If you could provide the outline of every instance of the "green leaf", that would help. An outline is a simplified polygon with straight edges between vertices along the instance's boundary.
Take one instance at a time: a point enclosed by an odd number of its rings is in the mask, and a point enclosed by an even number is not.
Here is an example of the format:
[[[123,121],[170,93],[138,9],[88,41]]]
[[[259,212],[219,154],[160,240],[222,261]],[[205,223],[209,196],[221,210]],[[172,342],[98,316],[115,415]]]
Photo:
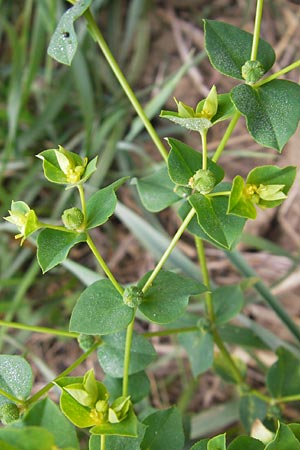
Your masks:
[[[207,450],[226,450],[226,437],[225,433],[214,437],[210,439],[209,440],[207,444]]]
[[[265,446],[262,442],[254,438],[246,436],[240,436],[235,439],[231,443],[228,448],[228,450],[264,450]]]
[[[155,173],[138,180],[137,181],[137,187],[139,195],[143,204],[146,209],[153,212],[157,212],[162,210],[166,208],[180,199],[179,195],[176,194],[174,190],[175,186],[171,180],[168,174],[168,170],[166,166],[164,167],[155,172]]]
[[[221,336],[224,341],[230,343],[228,344],[233,344],[245,347],[251,347],[259,349],[266,349],[267,347],[257,335],[249,328],[242,327],[230,324],[218,325],[218,330]]]
[[[184,435],[181,417],[178,410],[174,407],[169,408],[169,409],[158,411],[148,416],[143,422],[147,427],[144,439],[142,440],[141,450],[160,450],[165,449],[182,450],[184,443]]]
[[[25,400],[30,394],[32,388],[33,380],[33,375],[31,367],[27,361],[23,358],[19,356],[13,355],[0,355],[0,388],[4,391],[8,393],[21,400]],[[1,395],[0,396],[0,405],[9,402],[7,398]]]
[[[245,395],[241,397],[239,409],[240,411],[240,417],[243,424],[247,432],[250,433],[253,424],[256,419],[263,421],[267,414],[268,404],[257,396],[248,394],[250,395]]]
[[[86,233],[76,233],[64,231],[48,229],[44,229],[39,235],[37,239],[37,256],[39,264],[43,272],[44,273],[51,269],[62,262],[66,259],[70,250],[78,243],[86,241]]]
[[[106,450],[114,450],[118,449],[127,450],[140,450],[140,445],[143,439],[146,429],[144,425],[139,422],[137,428],[138,434],[137,438],[128,437],[116,436],[107,435],[105,442],[106,446],[105,447]],[[89,442],[89,450],[100,450],[100,436],[92,435]]]
[[[132,407],[131,407],[127,414],[126,418],[122,421],[118,423],[114,423],[114,424],[107,422],[100,425],[97,425],[90,429],[90,433],[95,435],[99,435],[103,434],[108,435],[115,435],[122,436],[137,437],[138,433],[138,429],[137,427],[138,423],[137,418],[134,413]]]
[[[248,174],[246,182],[249,184],[253,184],[258,185],[262,184],[267,186],[272,185],[284,185],[282,192],[287,195],[295,179],[297,170],[295,166],[287,166],[283,168],[278,167],[273,165],[266,165],[264,166],[260,166],[253,169]]]
[[[300,395],[300,362],[298,358],[287,350],[283,348],[279,348],[276,353],[277,353],[278,359],[269,369],[267,374],[266,383],[268,388],[271,393],[275,398],[279,397],[295,395]]]
[[[243,294],[239,285],[227,285],[229,286],[224,286],[213,291],[212,296],[214,308],[215,318],[215,324],[223,324],[229,321],[239,313],[243,307],[244,303],[244,298]]]
[[[205,47],[212,66],[220,72],[231,77],[242,80],[242,67],[246,61],[250,60],[253,37],[253,35],[234,26],[229,24],[213,20],[204,20],[205,38]],[[260,38],[258,49],[257,60],[262,64],[265,73],[271,68],[275,60],[275,54],[273,48],[265,41]]]
[[[91,196],[88,200],[86,205],[87,215],[87,230],[101,225],[106,222],[113,213],[116,207],[117,202],[117,198],[115,192],[116,189],[128,179],[125,177],[100,190]]]
[[[232,100],[238,110],[246,117],[247,127],[254,140],[264,146],[274,148],[280,152],[291,136],[295,133],[300,117],[300,86],[296,83],[285,80],[274,80],[265,84],[258,88],[254,88],[248,85],[239,85],[232,89]]]
[[[243,178],[239,174],[234,178],[228,204],[228,214],[233,214],[240,217],[252,219],[255,219],[257,214],[256,209],[251,199],[247,198],[244,193],[245,185]]]
[[[1,450],[53,450],[54,446],[54,438],[52,434],[47,430],[40,427],[32,427],[18,428],[11,426],[10,427],[2,428],[0,430],[0,438]],[[2,442],[4,442],[6,446],[2,447]]]
[[[74,428],[61,412],[56,404],[50,399],[46,398],[33,405],[33,407],[27,412],[22,421],[27,426],[40,426],[53,434],[57,446],[61,448],[67,447],[71,447],[75,449],[79,449],[79,444],[76,433]]]
[[[292,431],[295,436],[298,440],[300,443],[300,424],[298,423],[289,423],[288,426]]]
[[[93,0],[80,0],[72,7],[67,10],[61,18],[55,31],[51,39],[48,49],[48,54],[53,58],[59,62],[63,64],[70,65],[76,52],[77,46],[77,38],[76,33],[74,29],[74,23],[79,17],[83,15],[90,5]]]
[[[150,320],[155,323],[165,324],[173,321],[183,314],[188,304],[189,298],[192,295],[200,294],[207,291],[207,287],[197,281],[190,278],[184,277],[173,272],[161,271],[159,273],[144,296],[142,302],[139,306],[139,310]],[[151,274],[153,272],[149,272],[138,282],[138,287],[142,288]]]
[[[95,424],[95,420],[91,417],[90,412],[90,408],[86,407],[82,405],[71,395],[67,391],[63,390],[60,397],[60,406],[61,410],[68,419],[76,426],[80,428],[86,428],[91,427]]]
[[[170,178],[174,183],[185,186],[188,186],[190,178],[195,174],[197,170],[202,168],[202,154],[178,140],[169,137],[168,142],[171,148],[168,158],[168,166]],[[212,161],[208,159],[207,164],[207,168],[211,171],[215,178],[215,184],[220,183],[224,176],[224,172],[222,168]]]
[[[211,121],[214,125],[215,124],[228,119],[231,118],[236,111],[236,109],[231,99],[231,95],[227,93],[223,94],[220,94],[217,96],[218,100],[218,108],[216,114],[212,117]],[[198,110],[198,107],[202,109],[203,104],[204,106],[205,99],[202,100],[202,101],[198,103],[197,108]]]
[[[133,404],[140,402],[143,398],[147,396],[150,390],[150,382],[148,377],[144,371],[143,371],[132,374],[128,378],[128,395],[130,395],[131,400]],[[122,394],[122,378],[116,378],[106,375],[103,381],[108,390],[110,394],[110,399],[113,400],[121,396]]]
[[[212,334],[207,330],[203,329],[199,329],[199,331],[195,331],[183,333],[178,334],[178,338],[180,343],[185,349],[187,353],[191,367],[194,378],[200,374],[205,372],[212,367],[213,363],[214,355],[214,343]]]
[[[207,439],[203,439],[197,443],[192,446],[190,450],[207,450],[207,444],[209,440],[208,437]]]
[[[228,196],[223,196],[209,197],[195,192],[189,199],[190,204],[195,208],[197,216],[197,221],[203,231],[216,245],[226,249],[231,249],[236,243],[242,232],[246,220],[244,219],[227,214],[228,204]]]
[[[178,116],[178,113],[170,111],[161,111],[160,117],[165,118],[189,130],[191,130],[196,131],[200,133],[208,129],[212,126],[212,122],[208,119],[203,117],[182,117]]]
[[[125,332],[120,332],[113,335],[108,335],[103,337],[103,344],[97,350],[99,362],[105,373],[113,377],[119,378],[123,378],[125,344],[126,334]],[[134,373],[142,371],[146,367],[156,358],[156,353],[154,348],[150,342],[142,336],[135,333],[133,333],[129,371],[130,375]]]
[[[300,443],[296,438],[291,429],[286,425],[282,423],[280,423],[279,427],[276,433],[275,437],[271,442],[266,445],[265,450],[300,450]]]
[[[70,322],[70,331],[75,331],[80,333],[84,333],[92,335],[100,335],[111,334],[126,328],[132,319],[133,315],[133,309],[124,304],[122,297],[109,280],[104,279],[95,282],[84,290],[80,296],[73,310]]]

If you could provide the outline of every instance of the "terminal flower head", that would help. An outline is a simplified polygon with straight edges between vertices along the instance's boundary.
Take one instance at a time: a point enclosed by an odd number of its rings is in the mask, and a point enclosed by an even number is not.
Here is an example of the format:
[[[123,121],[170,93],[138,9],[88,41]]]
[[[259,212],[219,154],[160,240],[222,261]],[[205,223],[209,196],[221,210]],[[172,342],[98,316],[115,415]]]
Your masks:
[[[17,239],[21,238],[21,246],[25,239],[30,235],[37,230],[43,226],[39,222],[37,217],[35,211],[31,209],[25,202],[21,201],[16,202],[12,201],[11,206],[11,210],[9,210],[9,216],[4,218],[7,221],[15,225],[18,229],[21,232],[14,237]]]

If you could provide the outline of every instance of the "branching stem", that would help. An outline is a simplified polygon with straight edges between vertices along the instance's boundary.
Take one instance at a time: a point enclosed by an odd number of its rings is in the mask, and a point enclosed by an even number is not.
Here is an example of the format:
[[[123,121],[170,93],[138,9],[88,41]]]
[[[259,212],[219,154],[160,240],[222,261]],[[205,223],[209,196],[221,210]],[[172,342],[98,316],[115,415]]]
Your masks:
[[[251,56],[250,60],[255,61],[257,57],[259,43],[260,35],[261,24],[264,0],[257,0],[256,10],[255,21],[253,37],[252,48],[251,52]]]

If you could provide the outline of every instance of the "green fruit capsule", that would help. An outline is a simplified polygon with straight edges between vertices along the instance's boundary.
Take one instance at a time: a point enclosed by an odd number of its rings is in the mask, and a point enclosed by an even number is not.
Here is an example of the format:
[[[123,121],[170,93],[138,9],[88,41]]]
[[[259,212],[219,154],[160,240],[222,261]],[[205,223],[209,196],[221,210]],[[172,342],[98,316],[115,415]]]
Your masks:
[[[209,170],[199,169],[189,181],[189,186],[193,189],[201,193],[202,194],[207,194],[212,191],[216,184],[216,180],[214,174]]]
[[[67,229],[77,231],[81,231],[81,228],[84,223],[84,216],[82,212],[79,208],[74,207],[69,209],[65,210],[62,216],[62,220],[64,225]]]
[[[247,83],[252,84],[256,83],[263,75],[265,71],[263,65],[258,61],[247,61],[242,67],[242,76],[245,80]]]

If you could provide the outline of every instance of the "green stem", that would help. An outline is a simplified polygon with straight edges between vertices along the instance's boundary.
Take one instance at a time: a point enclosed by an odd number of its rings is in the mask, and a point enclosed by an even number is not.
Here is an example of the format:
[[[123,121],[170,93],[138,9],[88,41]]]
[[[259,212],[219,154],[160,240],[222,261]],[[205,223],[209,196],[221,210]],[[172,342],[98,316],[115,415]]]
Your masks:
[[[243,378],[239,370],[226,347],[223,342],[215,325],[215,316],[212,296],[212,292],[205,292],[205,300],[207,312],[211,325],[212,332],[215,343],[219,349],[223,357],[231,368],[234,375],[239,384],[243,384]],[[210,281],[207,264],[203,241],[200,237],[195,237],[196,246],[203,279],[203,283],[210,289]]]
[[[5,397],[11,401],[17,404],[24,404],[24,401],[19,399],[11,394],[7,392],[0,388],[0,395],[4,396]]]
[[[42,228],[52,229],[54,230],[66,232],[71,233],[77,232],[75,230],[71,230],[66,228],[67,227],[57,225],[53,225],[48,223],[43,222],[39,222],[39,224],[41,227]]]
[[[101,344],[101,341],[97,341],[99,342],[95,342],[91,348],[80,356],[78,359],[52,381],[45,385],[42,389],[35,393],[32,397],[28,399],[25,403],[27,407],[32,404],[36,402],[38,400],[52,388],[57,380],[62,377],[66,376],[70,373],[84,361],[85,361],[90,354]]]
[[[39,333],[44,333],[52,335],[61,336],[71,338],[76,338],[80,335],[78,333],[65,331],[61,330],[57,330],[45,327],[35,326],[23,324],[21,323],[11,322],[0,320],[0,326],[6,327],[9,328],[26,330]]]
[[[215,192],[207,194],[205,195],[208,197],[214,197],[225,196],[229,196],[231,193],[231,191],[223,191],[219,192]]]
[[[253,88],[257,88],[273,80],[278,78],[283,75],[295,69],[296,68],[300,67],[300,60],[298,60],[293,63],[278,71],[266,78],[252,85]]]
[[[207,133],[208,129],[204,130],[200,133],[201,137],[202,147],[202,168],[203,170],[207,170]]]
[[[90,11],[88,10],[84,15],[87,21],[89,26],[89,30],[102,51],[105,57],[113,72],[135,110],[138,115],[143,123],[151,138],[161,155],[166,162],[168,154],[159,137],[145,113],[142,107],[137,99],[126,78],[122,72],[117,62],[112,54],[99,29]]]
[[[106,448],[106,435],[102,434],[101,437],[101,443],[100,450],[105,450]]]
[[[168,247],[164,253],[150,276],[142,289],[143,293],[147,293],[146,292],[149,288],[168,258],[175,247],[178,241],[192,219],[196,212],[194,208],[192,208],[173,237]]]
[[[284,397],[280,397],[275,399],[272,399],[272,402],[273,404],[286,403],[298,401],[300,400],[300,394],[296,394],[298,395],[292,395]]]
[[[241,115],[240,111],[236,111],[231,120],[221,140],[219,145],[214,154],[212,158],[212,161],[217,162],[221,155],[238,121]]]
[[[205,253],[203,241],[202,239],[196,236],[195,238],[195,242],[199,261],[201,269],[203,279],[203,283],[209,290],[210,288],[210,280],[208,270]],[[205,300],[207,313],[210,321],[213,325],[215,318],[214,311],[211,292],[206,292],[205,295]]]
[[[128,326],[127,329],[125,347],[124,360],[123,381],[122,391],[122,395],[126,397],[128,394],[128,385],[129,369],[131,350],[132,341],[134,326],[136,309],[135,307],[134,315],[132,320]]]
[[[86,223],[86,202],[84,192],[83,186],[81,185],[77,185],[80,197],[81,204],[82,208],[82,212],[84,217],[84,223]]]
[[[118,292],[122,295],[123,295],[124,290],[122,287],[115,278],[105,262],[101,256],[92,239],[90,235],[88,233],[87,237],[88,236],[86,241],[88,245],[95,257],[101,267]]]
[[[262,18],[263,6],[264,1],[262,0],[257,0],[256,12],[254,29],[251,54],[250,60],[255,61],[257,57],[260,36],[261,22]]]
[[[274,311],[280,319],[285,325],[298,342],[300,342],[300,329],[279,302],[276,297],[272,294],[268,288],[262,281],[258,281],[253,287],[259,292],[264,299]],[[249,266],[243,257],[239,252],[235,251],[225,251],[228,258],[242,274],[246,277],[254,277],[259,278],[258,274]]]
[[[173,328],[167,330],[163,330],[152,332],[146,332],[142,333],[143,336],[147,338],[155,337],[168,336],[171,334],[175,334],[189,332],[196,331],[200,329],[196,326],[189,326],[191,327]]]

